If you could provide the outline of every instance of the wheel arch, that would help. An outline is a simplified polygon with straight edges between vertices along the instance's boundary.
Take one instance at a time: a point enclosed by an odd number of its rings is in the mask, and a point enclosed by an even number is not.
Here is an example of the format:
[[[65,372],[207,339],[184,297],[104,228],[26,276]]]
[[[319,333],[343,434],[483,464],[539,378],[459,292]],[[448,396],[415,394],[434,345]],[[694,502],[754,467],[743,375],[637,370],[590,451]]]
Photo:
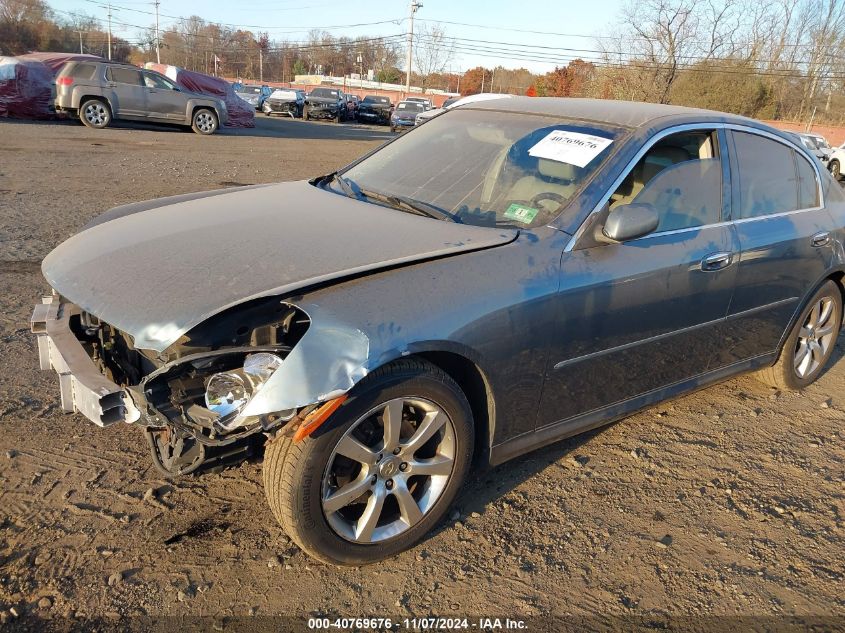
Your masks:
[[[452,378],[459,386],[468,400],[473,415],[475,430],[475,456],[474,461],[476,465],[485,467],[489,465],[491,447],[495,429],[495,401],[489,379],[480,367],[466,356],[452,351],[422,351],[409,356],[424,360],[436,366]]]
[[[198,110],[209,110],[214,113],[217,118],[218,124],[218,128],[221,124],[220,121],[221,119],[220,114],[215,106],[211,104],[199,103],[195,101],[189,101],[188,106],[189,111],[188,124],[192,124],[194,116]]]
[[[110,100],[107,96],[100,94],[96,94],[84,93],[80,95],[75,107],[78,111],[87,100],[95,99],[104,102],[105,102],[113,118],[114,116],[114,109],[113,105]]]
[[[783,333],[782,334],[777,347],[777,356],[779,359],[783,347],[798,318],[799,318],[808,301],[823,284],[828,281],[832,281],[838,286],[843,302],[845,306],[845,264],[836,267],[828,271],[814,283],[808,286],[808,290],[801,298]]]

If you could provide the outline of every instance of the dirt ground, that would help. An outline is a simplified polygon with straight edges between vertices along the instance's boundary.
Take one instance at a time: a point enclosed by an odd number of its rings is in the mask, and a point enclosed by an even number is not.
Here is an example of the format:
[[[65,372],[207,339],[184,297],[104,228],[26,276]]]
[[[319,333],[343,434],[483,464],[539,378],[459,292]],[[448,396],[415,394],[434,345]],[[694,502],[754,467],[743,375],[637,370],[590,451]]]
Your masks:
[[[38,264],[50,250],[95,215],[117,204],[228,185],[300,179],[331,171],[379,144],[388,134],[377,128],[260,119],[258,129],[206,138],[176,130],[127,128],[95,131],[75,125],[0,121],[0,628],[40,630],[48,626],[90,630],[170,621],[182,629],[251,630],[263,622],[273,630],[303,627],[313,615],[386,617],[439,616],[523,618],[531,630],[625,628],[696,630],[771,630],[782,626],[845,629],[845,347],[842,336],[830,371],[804,393],[780,393],[747,376],[647,410],[602,430],[555,445],[474,478],[458,501],[459,511],[418,547],[383,564],[357,569],[335,569],[310,560],[284,537],[264,501],[258,462],[173,483],[161,479],[152,468],[140,430],[125,425],[99,430],[80,416],[60,412],[56,375],[38,371],[36,346],[27,326],[32,307],[46,289]]]

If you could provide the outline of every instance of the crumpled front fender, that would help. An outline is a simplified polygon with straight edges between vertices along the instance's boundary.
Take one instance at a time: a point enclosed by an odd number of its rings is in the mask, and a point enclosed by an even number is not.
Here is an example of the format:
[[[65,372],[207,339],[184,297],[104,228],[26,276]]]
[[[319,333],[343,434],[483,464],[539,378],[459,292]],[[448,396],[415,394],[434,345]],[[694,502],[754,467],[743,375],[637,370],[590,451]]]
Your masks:
[[[307,331],[279,367],[246,406],[242,412],[242,416],[253,416],[294,409],[332,399],[348,391],[368,373],[367,366],[370,350],[370,339],[360,330],[341,323],[325,315],[308,314],[311,322]]]

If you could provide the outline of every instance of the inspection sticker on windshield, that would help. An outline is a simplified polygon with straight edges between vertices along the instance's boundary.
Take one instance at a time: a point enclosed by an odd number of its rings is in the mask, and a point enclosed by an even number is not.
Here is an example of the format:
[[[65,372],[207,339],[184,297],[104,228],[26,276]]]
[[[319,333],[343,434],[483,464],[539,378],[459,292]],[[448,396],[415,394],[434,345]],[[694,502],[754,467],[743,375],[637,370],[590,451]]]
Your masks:
[[[542,158],[570,164],[583,168],[604,149],[612,143],[612,139],[581,133],[562,130],[554,130],[528,150],[529,155],[533,157]]]
[[[504,217],[524,224],[528,224],[533,221],[539,211],[538,209],[529,207],[515,203],[510,205],[508,209],[504,213]]]

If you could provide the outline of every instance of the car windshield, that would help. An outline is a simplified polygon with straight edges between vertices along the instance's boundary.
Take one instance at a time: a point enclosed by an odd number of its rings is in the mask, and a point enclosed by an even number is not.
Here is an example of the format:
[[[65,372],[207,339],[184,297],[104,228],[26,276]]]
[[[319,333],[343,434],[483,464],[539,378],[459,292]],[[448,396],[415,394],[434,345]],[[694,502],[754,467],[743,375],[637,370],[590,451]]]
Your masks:
[[[365,96],[362,102],[367,103],[388,104],[390,100],[386,97]]]
[[[319,97],[338,97],[339,92],[335,90],[323,89],[314,89],[310,94],[310,96]]]
[[[261,92],[261,87],[259,86],[244,86],[241,90],[240,92],[248,94],[260,94]]]
[[[296,92],[292,91],[284,90],[276,90],[270,95],[270,99],[291,99],[295,100],[298,96]]]
[[[410,110],[415,110],[420,111],[424,110],[423,104],[416,102],[402,102],[398,104],[398,109],[401,110],[405,109]]]
[[[437,209],[457,222],[482,226],[508,225],[529,227],[542,225],[557,216],[598,168],[609,153],[614,141],[625,132],[621,129],[565,120],[554,117],[462,108],[449,111],[394,141],[345,171],[329,185],[334,192],[366,199],[371,192],[389,206],[401,207],[389,201],[415,201],[427,207]]]

